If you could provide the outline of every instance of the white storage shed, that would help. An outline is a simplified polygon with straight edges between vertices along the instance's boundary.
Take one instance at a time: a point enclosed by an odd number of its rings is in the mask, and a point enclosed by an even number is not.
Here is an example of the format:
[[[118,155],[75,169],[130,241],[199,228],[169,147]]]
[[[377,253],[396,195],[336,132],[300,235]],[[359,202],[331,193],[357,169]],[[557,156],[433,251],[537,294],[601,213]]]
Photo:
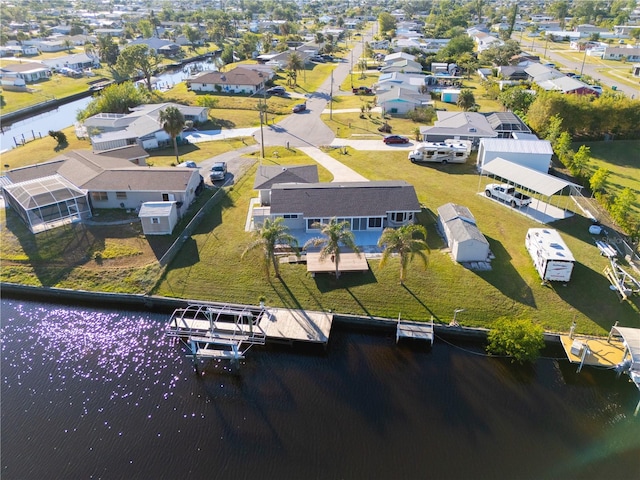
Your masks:
[[[138,217],[140,218],[144,235],[170,235],[178,221],[178,213],[177,206],[175,201],[169,201],[167,202],[146,202],[142,204]]]
[[[438,208],[438,221],[441,232],[444,234],[447,244],[455,261],[462,263],[467,262],[481,262],[488,261],[490,253],[489,243],[478,228],[474,217],[468,208],[463,206],[452,203],[448,203]]]
[[[549,170],[551,166],[551,158],[553,154],[553,150],[549,141],[537,139],[484,138],[480,139],[477,161],[477,166],[480,170],[493,160],[497,158],[502,158],[511,162],[546,174]]]

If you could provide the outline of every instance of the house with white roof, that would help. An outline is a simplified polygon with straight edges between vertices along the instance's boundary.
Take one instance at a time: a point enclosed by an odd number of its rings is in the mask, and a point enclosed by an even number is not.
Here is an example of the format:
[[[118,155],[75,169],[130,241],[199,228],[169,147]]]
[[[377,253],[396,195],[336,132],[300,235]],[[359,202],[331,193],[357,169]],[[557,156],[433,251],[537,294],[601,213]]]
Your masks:
[[[437,119],[433,126],[426,126],[420,127],[420,132],[422,136],[422,141],[429,142],[443,142],[449,139],[464,140],[470,140],[475,148],[479,145],[480,139],[485,138],[497,138],[499,134],[493,130],[486,116],[480,113],[472,112],[436,111]]]

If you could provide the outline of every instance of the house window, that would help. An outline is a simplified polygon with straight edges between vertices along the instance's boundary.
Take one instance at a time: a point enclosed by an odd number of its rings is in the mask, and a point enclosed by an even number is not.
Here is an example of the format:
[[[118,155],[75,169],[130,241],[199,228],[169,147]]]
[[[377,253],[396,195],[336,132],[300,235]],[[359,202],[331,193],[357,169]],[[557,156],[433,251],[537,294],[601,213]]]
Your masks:
[[[321,228],[318,226],[314,226],[314,224],[322,222],[321,221],[321,219],[317,218],[313,219],[308,219],[307,222],[307,229],[311,230]]]
[[[391,219],[392,221],[400,223],[405,221],[405,213],[403,212],[395,212],[391,214]]]
[[[160,218],[158,217],[152,217],[150,218],[151,224],[159,224],[160,222]]]
[[[116,192],[116,198],[119,199],[126,199],[127,197],[127,193],[125,192]]]
[[[382,219],[378,217],[374,218],[369,218],[368,223],[368,228],[374,229],[383,227],[382,226]]]
[[[163,193],[162,196],[162,201],[169,201],[169,194],[165,193]]]
[[[91,196],[92,200],[97,201],[106,201],[108,200],[108,196],[107,192],[91,192]]]
[[[288,219],[296,219],[298,218],[298,214],[285,214],[284,213],[283,218]]]
[[[352,230],[356,231],[365,230],[366,230],[367,226],[367,218],[356,218],[352,219]]]

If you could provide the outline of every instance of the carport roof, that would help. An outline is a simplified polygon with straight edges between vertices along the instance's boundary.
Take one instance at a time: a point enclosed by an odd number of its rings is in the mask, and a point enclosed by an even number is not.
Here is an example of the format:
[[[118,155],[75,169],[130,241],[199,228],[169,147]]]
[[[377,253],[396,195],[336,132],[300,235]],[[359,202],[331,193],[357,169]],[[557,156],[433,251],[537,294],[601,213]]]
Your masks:
[[[499,157],[498,157],[483,166],[481,173],[494,175],[502,178],[523,187],[546,196],[551,196],[568,186],[574,187],[578,189],[582,188],[581,186],[561,179],[557,177],[539,172],[535,170],[519,165]]]

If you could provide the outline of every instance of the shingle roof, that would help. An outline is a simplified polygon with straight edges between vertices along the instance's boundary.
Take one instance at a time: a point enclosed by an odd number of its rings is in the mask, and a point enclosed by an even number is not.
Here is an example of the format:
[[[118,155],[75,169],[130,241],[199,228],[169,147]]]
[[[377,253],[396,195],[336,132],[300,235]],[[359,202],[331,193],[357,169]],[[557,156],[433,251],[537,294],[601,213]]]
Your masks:
[[[212,72],[199,76],[190,83],[204,84],[235,85],[258,85],[265,81],[265,75],[254,70],[250,70],[246,68],[235,68],[227,72]]]
[[[274,184],[283,183],[318,183],[319,180],[317,166],[313,165],[289,166],[259,166],[254,183],[254,189],[259,190],[270,189]]]
[[[300,184],[275,184],[271,191],[271,214],[301,213],[308,218],[354,217],[386,216],[387,212],[400,211],[420,211],[420,204],[413,186],[403,181],[373,181],[369,182],[360,182]]]
[[[438,207],[437,211],[442,223],[448,222],[456,218],[459,218],[463,219],[469,223],[475,224],[476,223],[475,219],[473,215],[467,207],[460,205],[452,203],[448,203]]]

